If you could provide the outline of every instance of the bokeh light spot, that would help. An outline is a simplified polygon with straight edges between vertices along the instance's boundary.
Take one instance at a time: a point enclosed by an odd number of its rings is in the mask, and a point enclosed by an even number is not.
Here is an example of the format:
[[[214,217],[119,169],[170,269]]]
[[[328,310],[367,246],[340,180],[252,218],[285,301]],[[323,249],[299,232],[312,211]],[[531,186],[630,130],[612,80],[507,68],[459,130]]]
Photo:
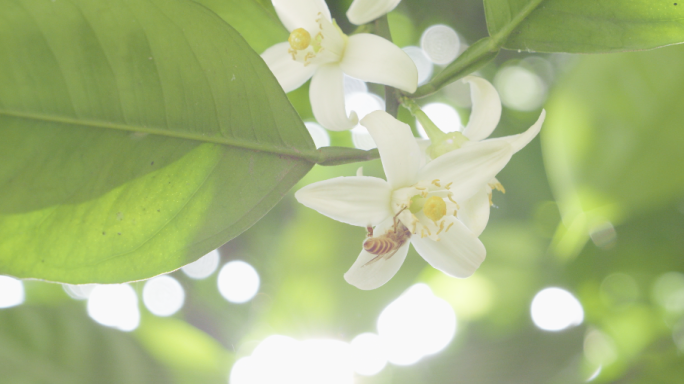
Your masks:
[[[380,338],[376,333],[362,333],[354,338],[351,342],[352,362],[355,372],[361,375],[370,376],[377,374],[387,365],[387,352],[384,347]]]
[[[512,109],[524,111],[529,111],[537,109],[541,107],[546,98],[547,89],[545,84],[539,76],[525,68],[517,66],[506,66],[499,70],[495,77],[493,82],[499,93],[503,104],[507,107]]]
[[[0,308],[7,308],[19,305],[23,303],[25,298],[25,294],[22,281],[8,276],[0,275]]]
[[[260,279],[256,270],[249,264],[240,260],[235,260],[224,265],[218,275],[218,287],[219,291],[224,298],[230,302],[235,303],[243,303],[252,299],[258,291],[260,284]]]
[[[426,355],[437,353],[449,344],[456,332],[456,316],[451,306],[444,300],[436,297],[426,284],[415,284],[383,310],[378,319],[377,325],[378,333],[388,353],[388,361],[396,365],[407,365],[414,364]]]
[[[311,136],[313,140],[316,147],[317,148],[325,147],[330,145],[330,137],[327,131],[323,127],[318,124],[314,122],[305,122],[305,125]]]
[[[684,274],[679,272],[672,271],[663,274],[656,279],[652,289],[652,297],[653,301],[663,307],[668,312],[674,314],[679,314],[684,313]]]
[[[429,58],[426,55],[422,48],[414,46],[408,46],[401,49],[412,59],[417,68],[418,72],[418,85],[421,85],[425,83],[431,78],[433,71],[433,65]]]
[[[88,299],[92,291],[98,284],[86,284],[78,285],[62,284],[63,288],[66,293],[72,298],[78,300],[83,300]]]
[[[613,273],[605,278],[602,282],[600,288],[600,296],[604,303],[610,306],[617,307],[622,307],[630,304],[636,301],[639,296],[639,288],[633,277],[623,273]]]
[[[613,340],[607,335],[599,330],[593,329],[586,334],[583,345],[585,358],[594,365],[602,366],[612,364],[617,358],[617,348]]]
[[[354,373],[351,363],[351,350],[348,344],[337,340],[320,339],[301,342],[286,336],[278,335],[273,335],[268,337],[258,345],[250,356],[242,358],[235,363],[230,374],[230,384],[317,384],[321,383],[332,384],[354,384]]]
[[[350,95],[354,93],[365,93],[369,90],[365,82],[359,79],[351,77],[345,74],[343,81],[344,92],[345,96]]]
[[[220,258],[220,255],[218,249],[208,253],[199,259],[194,262],[187,265],[180,269],[189,277],[195,279],[203,279],[209,276],[214,273],[218,266]]]
[[[148,310],[155,315],[160,316],[169,316],[177,312],[183,305],[185,297],[184,290],[178,281],[168,275],[163,275],[151,279],[146,282],[143,289],[143,301]]]
[[[448,26],[444,25],[433,25],[425,30],[421,38],[421,47],[429,60],[438,65],[444,65],[448,64],[456,58],[459,52],[460,46],[460,40],[455,30]]]
[[[125,331],[131,331],[138,327],[140,320],[140,313],[138,307],[138,300],[135,291],[128,284],[117,284],[113,285],[97,285],[92,291],[88,299],[87,307],[88,313],[93,320],[103,325],[119,329]]]
[[[345,107],[348,115],[352,110],[356,112],[360,120],[368,114],[377,110],[384,110],[385,106],[384,100],[375,94],[358,92],[349,95],[345,97]],[[357,148],[365,150],[376,148],[376,145],[374,141],[366,128],[358,124],[351,131],[353,144]]]
[[[578,300],[569,292],[563,289],[554,287],[544,289],[537,293],[532,301],[531,308],[531,316],[533,321],[536,326],[543,330],[552,331],[559,331],[582,323],[584,314],[582,307]]]
[[[440,103],[430,103],[420,107],[423,111],[438,128],[445,132],[452,132],[460,130],[462,126],[460,116],[456,110],[448,104]],[[417,131],[422,138],[429,139],[424,129],[420,123],[416,120]]]

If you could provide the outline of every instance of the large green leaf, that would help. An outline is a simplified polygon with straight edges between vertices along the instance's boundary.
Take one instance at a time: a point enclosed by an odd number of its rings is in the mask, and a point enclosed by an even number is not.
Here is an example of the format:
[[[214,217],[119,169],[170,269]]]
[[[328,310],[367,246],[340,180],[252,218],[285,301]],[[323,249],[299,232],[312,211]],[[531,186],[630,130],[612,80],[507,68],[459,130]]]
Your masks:
[[[15,308],[0,310],[0,382],[10,384],[65,384],[120,383],[135,384],[158,383],[171,383],[170,373],[144,351],[131,335],[97,325],[83,314],[83,307],[72,305],[64,305],[57,307],[24,306]]]
[[[145,278],[181,267],[234,237],[260,219],[309,170],[319,155],[303,124],[263,61],[231,27],[201,5],[184,0],[110,0],[102,1],[0,0],[0,273],[74,283],[126,281]]]
[[[256,52],[261,53],[271,46],[278,43],[286,41],[289,34],[278,18],[270,5],[270,10],[256,0],[193,0],[204,5],[216,13],[240,33]]]
[[[675,0],[531,0],[484,0],[485,10],[489,32],[492,36],[501,33],[509,35],[503,48],[546,52],[593,53],[627,51],[649,49],[684,42],[684,3],[679,3]]]
[[[562,213],[565,226],[557,238],[561,253],[574,254],[584,243],[590,231],[604,227],[607,222],[618,224],[630,217],[662,208],[679,200],[684,192],[684,152],[681,147],[684,142],[684,110],[679,106],[684,98],[684,74],[681,70],[681,64],[684,60],[684,46],[673,46],[656,51],[610,55],[586,56],[557,87],[547,105],[548,117],[541,134],[548,175]]]

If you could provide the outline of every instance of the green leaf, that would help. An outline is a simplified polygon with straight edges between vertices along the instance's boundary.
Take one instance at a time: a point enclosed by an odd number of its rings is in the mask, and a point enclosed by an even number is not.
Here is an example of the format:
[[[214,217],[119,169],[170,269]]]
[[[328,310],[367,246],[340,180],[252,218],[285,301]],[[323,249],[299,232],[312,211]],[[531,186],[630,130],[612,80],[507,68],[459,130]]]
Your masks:
[[[256,0],[193,0],[207,7],[216,13],[240,33],[256,52],[261,53],[271,46],[282,42],[287,41],[289,34],[275,13],[269,0],[270,11],[264,5]]]
[[[178,0],[116,0],[96,1],[0,0],[0,274],[74,283],[109,283],[142,279],[179,268],[237,236],[268,212],[323,154],[315,150],[309,134],[264,62],[231,27],[207,9],[193,2]]]
[[[675,0],[606,0],[602,1],[588,0],[484,0],[485,12],[490,36],[501,35],[502,39],[508,36],[503,47],[508,49],[547,52],[592,53],[628,51],[650,49],[684,42],[684,3],[679,3]]]
[[[63,305],[58,307],[23,306],[0,311],[0,368],[3,383],[60,384],[125,383],[129,384],[164,383],[171,383],[168,372],[144,351],[129,334],[99,326],[85,316],[82,307],[74,305]]]
[[[616,225],[631,217],[662,208],[679,200],[684,192],[684,152],[680,149],[684,139],[684,110],[679,106],[684,96],[684,75],[681,70],[681,64],[684,59],[684,46],[673,46],[658,51],[607,55],[585,56],[568,76],[560,82],[547,104],[548,116],[541,133],[547,171],[565,223],[558,234],[556,246],[561,254],[574,255],[588,238],[589,232],[602,227],[607,221]]]

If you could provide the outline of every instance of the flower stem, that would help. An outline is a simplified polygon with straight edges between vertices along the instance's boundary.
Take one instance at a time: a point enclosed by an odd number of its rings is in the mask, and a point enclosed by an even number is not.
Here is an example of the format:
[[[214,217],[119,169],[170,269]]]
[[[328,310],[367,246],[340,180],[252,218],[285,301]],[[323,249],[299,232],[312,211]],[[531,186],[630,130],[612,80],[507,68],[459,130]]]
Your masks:
[[[438,142],[446,136],[446,133],[437,127],[431,120],[420,108],[413,100],[407,97],[403,96],[401,100],[402,105],[409,110],[414,117],[416,117],[424,129],[426,133],[432,142]]]
[[[386,112],[396,118],[398,113],[399,104],[397,98],[397,93],[396,89],[390,86],[385,86],[385,96]],[[379,18],[375,22],[375,26],[376,34],[392,42],[392,38],[387,17],[386,14]]]

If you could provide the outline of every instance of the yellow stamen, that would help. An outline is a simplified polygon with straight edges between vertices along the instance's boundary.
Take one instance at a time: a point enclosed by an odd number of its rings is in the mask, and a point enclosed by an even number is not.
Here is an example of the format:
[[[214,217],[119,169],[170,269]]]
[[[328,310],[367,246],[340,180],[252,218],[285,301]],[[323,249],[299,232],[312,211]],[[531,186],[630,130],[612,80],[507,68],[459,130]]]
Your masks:
[[[454,183],[452,182],[451,182],[444,186],[445,189],[449,190],[451,185]]]
[[[424,190],[427,188],[415,186],[414,188],[418,189],[419,190]]]
[[[297,28],[291,32],[290,37],[289,35],[288,41],[293,50],[297,51],[298,50],[303,50],[310,46],[311,40],[311,35],[306,29],[302,28]]]
[[[441,186],[439,182],[439,179],[436,179],[431,182],[431,183],[438,187],[442,187]]]
[[[426,200],[423,210],[424,214],[435,223],[439,220],[446,215],[446,204],[443,199],[436,196],[432,196]]]
[[[453,200],[451,196],[452,196],[451,194],[446,197],[453,203],[457,205],[458,205],[457,202]]]
[[[430,237],[432,235],[431,232],[428,227],[425,227],[425,229],[427,232]]]
[[[424,229],[421,229],[421,238],[424,238],[425,237],[425,233]]]
[[[445,230],[445,233],[448,232],[448,231],[454,223],[453,222],[449,224]]]
[[[442,231],[444,228],[444,221],[442,221],[441,220],[440,225],[438,232],[436,233],[437,235],[442,232]]]

